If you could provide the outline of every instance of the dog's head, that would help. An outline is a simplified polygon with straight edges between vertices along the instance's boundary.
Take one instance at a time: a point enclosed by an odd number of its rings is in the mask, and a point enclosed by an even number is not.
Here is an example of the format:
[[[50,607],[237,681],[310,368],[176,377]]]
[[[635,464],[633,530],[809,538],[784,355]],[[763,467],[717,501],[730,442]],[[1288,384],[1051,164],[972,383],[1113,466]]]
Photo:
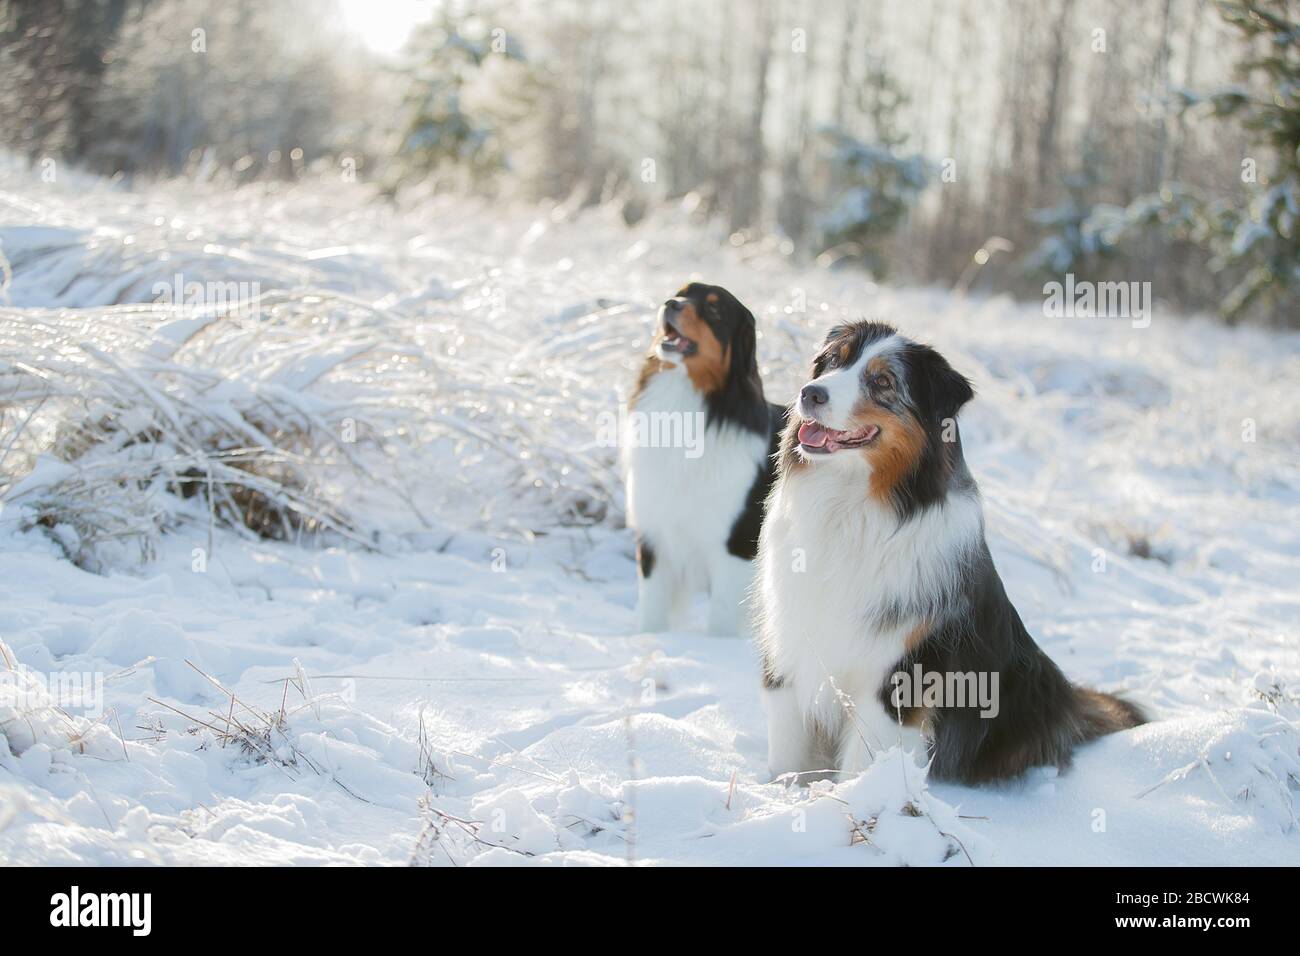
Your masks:
[[[811,379],[801,390],[796,406],[798,456],[810,462],[831,459],[870,466],[872,493],[883,498],[894,494],[899,484],[927,464],[948,461],[942,443],[955,441],[955,427],[948,428],[960,408],[973,397],[972,385],[935,350],[900,336],[894,328],[880,323],[860,322],[833,327],[814,361]]]
[[[692,282],[663,304],[659,311],[659,324],[654,343],[655,353],[663,360],[683,363],[696,389],[705,395],[722,391],[730,379],[740,380],[756,373],[756,333],[754,315],[723,287]]]

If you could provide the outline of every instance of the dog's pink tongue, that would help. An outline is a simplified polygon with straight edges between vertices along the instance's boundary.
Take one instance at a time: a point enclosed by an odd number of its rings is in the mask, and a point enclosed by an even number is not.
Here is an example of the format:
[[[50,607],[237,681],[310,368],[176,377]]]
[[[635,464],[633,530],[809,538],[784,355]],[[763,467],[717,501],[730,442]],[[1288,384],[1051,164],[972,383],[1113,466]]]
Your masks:
[[[811,421],[806,421],[799,427],[798,438],[801,443],[810,447],[824,447],[829,439],[829,433],[827,429],[818,423]]]

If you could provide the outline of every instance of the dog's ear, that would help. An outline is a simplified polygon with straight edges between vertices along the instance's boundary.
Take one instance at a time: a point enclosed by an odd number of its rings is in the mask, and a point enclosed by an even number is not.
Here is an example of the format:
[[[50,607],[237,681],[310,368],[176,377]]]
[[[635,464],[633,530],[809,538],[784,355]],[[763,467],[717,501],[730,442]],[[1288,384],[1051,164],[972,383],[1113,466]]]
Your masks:
[[[954,417],[961,408],[974,397],[973,387],[967,378],[953,369],[946,359],[935,350],[927,346],[917,346],[914,356],[921,373],[919,377],[927,393],[930,406],[939,422]]]
[[[756,320],[750,311],[737,300],[733,307],[735,311],[734,331],[730,345],[731,349],[731,373],[745,375],[756,369]]]

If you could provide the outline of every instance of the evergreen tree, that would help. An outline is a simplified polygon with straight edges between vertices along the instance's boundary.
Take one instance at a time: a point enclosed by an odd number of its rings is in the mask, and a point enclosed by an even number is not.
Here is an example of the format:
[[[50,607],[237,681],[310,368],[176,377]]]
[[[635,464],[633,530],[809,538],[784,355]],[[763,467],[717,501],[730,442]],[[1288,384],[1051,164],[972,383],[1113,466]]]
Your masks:
[[[824,252],[838,248],[853,250],[874,276],[884,276],[887,262],[886,245],[890,236],[898,229],[928,183],[930,166],[922,156],[901,151],[906,139],[896,118],[907,99],[881,63],[873,64],[865,87],[870,98],[865,111],[872,128],[870,141],[864,141],[839,128],[823,129],[823,140],[831,146],[829,181],[831,194],[828,211],[820,218],[821,248]]]
[[[1221,18],[1241,32],[1243,55],[1237,65],[1238,85],[1204,94],[1183,90],[1176,95],[1181,114],[1238,121],[1260,148],[1260,155],[1243,157],[1240,171],[1247,198],[1215,197],[1177,181],[1162,183],[1158,191],[1141,195],[1124,207],[1094,203],[1101,177],[1091,170],[1087,150],[1082,172],[1067,181],[1068,198],[1054,208],[1036,211],[1031,218],[1048,228],[1048,234],[1023,262],[1028,271],[1097,273],[1113,253],[1122,249],[1130,260],[1137,255],[1142,239],[1158,239],[1167,257],[1176,248],[1197,250],[1187,261],[1204,263],[1210,285],[1218,290],[1221,313],[1230,324],[1250,313],[1277,316],[1284,324],[1300,325],[1300,307],[1296,307],[1300,283],[1300,85],[1300,5],[1294,0],[1225,0],[1218,5]]]
[[[1116,233],[1116,216],[1122,221],[1125,210],[1117,207],[1096,205],[1095,198],[1103,179],[1100,152],[1090,143],[1085,145],[1079,169],[1063,178],[1066,197],[1055,206],[1030,211],[1029,219],[1044,229],[1044,234],[1038,244],[1025,258],[1021,268],[1028,273],[1055,276],[1092,269],[1103,258],[1113,251],[1123,232],[1122,226]]]
[[[483,110],[473,111],[467,104],[467,91],[490,56],[522,60],[521,50],[504,30],[494,29],[482,15],[464,16],[452,5],[445,5],[436,19],[418,29],[406,49],[415,60],[401,112],[400,129],[391,167],[389,192],[409,181],[421,179],[449,168],[465,173],[471,184],[476,184],[505,166],[506,160],[492,117]]]
[[[1300,323],[1300,228],[1300,89],[1300,5],[1294,0],[1224,0],[1218,4],[1222,18],[1241,33],[1246,54],[1236,67],[1244,86],[1217,92],[1203,99],[1214,117],[1234,117],[1271,152],[1271,170],[1259,174],[1252,157],[1243,161],[1243,179],[1250,183],[1252,171],[1259,182],[1245,212],[1238,217],[1223,216],[1214,235],[1221,264],[1242,274],[1222,305],[1224,314],[1233,321],[1252,305],[1270,306],[1290,301],[1290,323]]]

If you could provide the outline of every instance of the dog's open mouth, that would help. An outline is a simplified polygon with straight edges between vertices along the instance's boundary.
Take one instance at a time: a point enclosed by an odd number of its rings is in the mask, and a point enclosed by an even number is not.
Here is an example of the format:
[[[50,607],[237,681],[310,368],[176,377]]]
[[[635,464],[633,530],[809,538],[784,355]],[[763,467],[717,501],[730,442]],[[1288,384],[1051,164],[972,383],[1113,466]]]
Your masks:
[[[663,352],[680,354],[684,357],[694,354],[698,345],[691,339],[682,334],[680,330],[675,327],[670,318],[665,317],[663,323],[663,337],[660,344],[660,348]]]
[[[870,425],[856,431],[840,431],[829,428],[817,422],[809,420],[801,424],[798,433],[798,437],[801,447],[805,452],[817,454],[828,454],[841,450],[866,446],[876,439],[881,431],[877,425]]]

